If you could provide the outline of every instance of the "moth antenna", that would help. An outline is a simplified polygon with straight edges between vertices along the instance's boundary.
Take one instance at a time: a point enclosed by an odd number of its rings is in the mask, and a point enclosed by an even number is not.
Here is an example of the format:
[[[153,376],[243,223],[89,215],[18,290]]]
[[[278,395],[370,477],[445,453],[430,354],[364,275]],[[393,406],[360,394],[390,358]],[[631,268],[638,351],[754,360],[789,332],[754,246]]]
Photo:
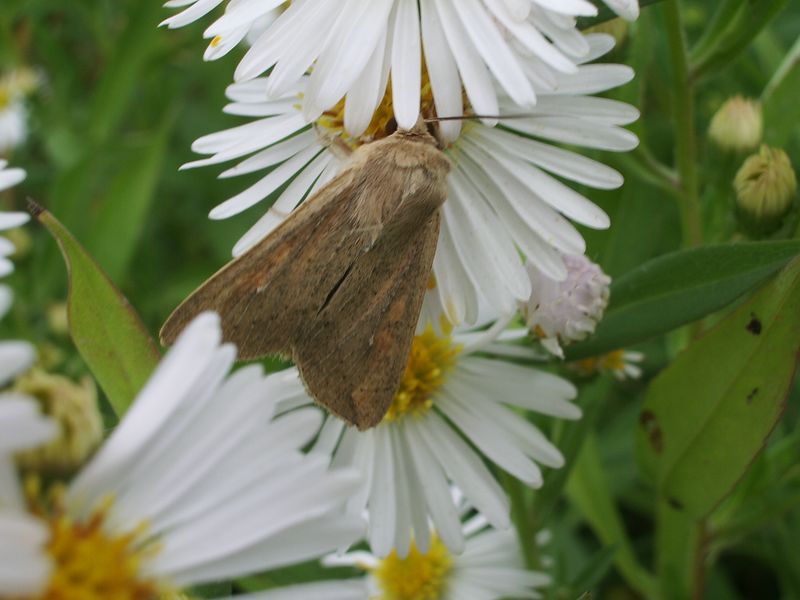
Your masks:
[[[468,115],[456,116],[434,117],[425,119],[425,123],[432,123],[444,121],[488,119],[501,120],[505,120],[529,118],[536,116],[532,113],[526,113],[524,114],[502,115]]]

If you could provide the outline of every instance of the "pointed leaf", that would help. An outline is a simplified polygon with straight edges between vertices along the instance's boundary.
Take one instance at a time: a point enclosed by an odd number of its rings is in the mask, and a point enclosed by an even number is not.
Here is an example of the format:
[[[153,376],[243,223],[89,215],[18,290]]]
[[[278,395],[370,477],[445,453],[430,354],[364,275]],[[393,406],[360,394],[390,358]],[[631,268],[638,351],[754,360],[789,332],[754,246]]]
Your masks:
[[[800,252],[800,241],[781,241],[719,245],[681,251],[659,257],[615,280],[611,288],[611,300],[609,309],[592,337],[586,341],[567,348],[567,358],[572,360],[601,354],[641,342],[701,318],[726,306],[774,274]]]
[[[134,309],[80,244],[52,214],[33,204],[30,211],[44,225],[57,241],[67,266],[69,283],[68,304],[69,329],[77,348],[105,393],[117,415],[122,416],[157,364],[160,356],[158,348]]]

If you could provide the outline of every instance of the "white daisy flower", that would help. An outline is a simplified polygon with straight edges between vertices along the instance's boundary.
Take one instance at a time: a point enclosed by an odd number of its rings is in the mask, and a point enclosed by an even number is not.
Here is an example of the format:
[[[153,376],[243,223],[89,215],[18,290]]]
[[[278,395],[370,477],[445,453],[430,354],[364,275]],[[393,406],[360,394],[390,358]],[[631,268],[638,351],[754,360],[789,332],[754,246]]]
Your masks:
[[[583,255],[565,255],[564,260],[568,272],[566,280],[558,281],[541,272],[535,265],[529,264],[528,271],[532,285],[532,296],[520,306],[522,313],[531,332],[540,339],[543,346],[550,352],[561,358],[565,357],[561,346],[584,339],[593,333],[598,323],[602,318],[609,299],[610,277],[604,274],[601,268]]]
[[[206,312],[189,325],[151,377],[118,427],[69,485],[53,488],[43,497],[29,497],[27,521],[36,516],[46,526],[49,537],[46,550],[52,564],[42,598],[154,597],[178,591],[187,586],[227,579],[311,559],[347,545],[364,533],[362,520],[340,512],[360,481],[354,470],[330,470],[324,456],[307,456],[299,450],[315,436],[322,418],[318,409],[303,409],[275,419],[274,410],[285,391],[255,365],[229,374],[236,356],[232,345],[220,345],[221,333],[218,316]],[[363,599],[363,592],[354,582],[331,583],[329,596],[316,584],[316,597],[298,588],[274,596],[294,600],[313,598]],[[0,578],[0,595],[6,595],[6,581]],[[23,544],[26,533],[19,529],[17,541]]]
[[[551,374],[479,354],[491,346],[507,321],[501,321],[487,331],[459,333],[451,337],[436,334],[432,327],[415,337],[403,381],[382,424],[362,432],[329,415],[311,453],[331,456],[334,468],[355,466],[367,476],[358,493],[348,502],[348,510],[358,515],[367,509],[370,517],[369,543],[376,554],[384,557],[394,548],[402,558],[408,554],[412,537],[423,554],[431,548],[430,521],[445,545],[457,554],[465,549],[457,508],[450,495],[450,483],[454,483],[495,528],[509,528],[509,506],[505,493],[483,462],[483,456],[524,483],[537,488],[542,484],[542,472],[537,463],[556,469],[563,465],[563,457],[538,428],[517,412],[518,408],[564,419],[578,419],[582,412],[572,401],[577,393],[572,383]],[[296,388],[294,395],[283,404],[282,411],[311,403],[294,369],[275,375]]]
[[[15,377],[29,368],[35,360],[35,351],[32,345],[27,342],[14,340],[0,340],[0,388],[6,385]],[[13,299],[13,293],[8,286],[0,284],[0,321],[6,315],[11,306]]]
[[[32,399],[15,394],[0,394],[0,596],[25,597],[36,595],[42,591],[50,568],[50,562],[43,550],[49,536],[46,527],[37,519],[25,513],[23,507],[23,497],[18,483],[12,456],[18,451],[30,449],[52,438],[56,432],[56,426],[51,420],[41,415],[36,402]]]
[[[10,382],[14,377],[27,369],[33,362],[35,358],[35,351],[29,343],[21,341],[0,341],[0,388]],[[7,168],[7,162],[0,159],[0,192],[24,180],[26,171],[18,168]],[[0,235],[0,277],[9,274],[13,269],[13,265],[8,258],[15,250],[13,244],[5,238]],[[0,211],[0,231],[17,227],[25,223],[29,218],[27,213]],[[0,285],[0,320],[9,312],[13,299],[13,293],[8,286]]]
[[[7,168],[7,161],[0,159],[0,191],[7,189],[19,183],[25,179],[26,175],[25,170],[18,168]],[[14,245],[8,240],[0,235],[0,277],[7,275],[13,271],[13,265],[8,257],[14,253],[15,249]],[[28,213],[0,211],[0,231],[11,229],[18,227],[28,221],[29,217]]]
[[[304,103],[306,117],[311,121],[346,97],[345,127],[352,136],[363,134],[391,79],[397,123],[407,129],[414,125],[420,110],[419,90],[425,66],[440,116],[462,115],[462,87],[477,114],[496,115],[500,108],[493,81],[519,106],[530,107],[535,105],[540,82],[530,76],[531,69],[547,68],[562,73],[576,73],[575,61],[586,56],[591,51],[575,26],[577,16],[596,16],[597,8],[588,0],[373,0],[297,0],[288,5],[284,0],[245,0],[229,3],[224,14],[205,30],[205,37],[213,39],[205,58],[215,58],[227,52],[246,35],[249,25],[285,6],[283,13],[256,39],[234,73],[237,81],[251,80],[274,68],[265,90],[270,99],[288,94],[305,73],[312,72]],[[166,6],[186,8],[161,23],[172,28],[186,25],[213,10],[222,0],[172,0]],[[541,67],[525,64],[528,57]],[[616,4],[631,4],[630,0],[617,0]]]
[[[629,21],[634,21],[639,17],[640,9],[638,0],[603,0],[607,6],[613,10],[619,16]]]
[[[20,145],[26,140],[28,132],[27,119],[27,112],[24,102],[24,97],[38,86],[38,78],[34,72],[29,69],[19,69],[6,73],[0,80],[0,153],[4,153]]]
[[[431,536],[430,547],[424,552],[412,541],[408,555],[401,557],[395,550],[384,558],[362,551],[327,557],[324,562],[331,566],[350,566],[368,571],[369,600],[499,600],[503,598],[541,598],[537,590],[549,585],[552,581],[548,575],[525,569],[518,537],[514,530],[496,530],[489,527],[483,515],[478,515],[464,522],[463,529],[465,544],[463,554],[453,554],[434,532]]]
[[[441,123],[442,131],[455,131],[455,140],[445,151],[454,164],[434,266],[438,294],[450,323],[476,322],[479,298],[483,295],[497,312],[508,312],[532,293],[519,250],[542,271],[557,280],[568,275],[560,254],[582,254],[586,248],[582,237],[568,219],[596,229],[609,226],[607,214],[554,176],[601,189],[614,189],[623,183],[621,174],[603,164],[547,143],[554,142],[622,152],[637,146],[637,137],[620,126],[637,119],[638,111],[625,103],[589,96],[629,81],[633,74],[627,66],[594,64],[580,66],[575,74],[563,75],[544,70],[552,89],[542,95],[529,117],[510,120],[494,128],[475,122],[461,124]],[[241,254],[275,228],[290,211],[338,174],[343,164],[328,138],[338,136],[353,147],[386,135],[393,122],[392,100],[387,96],[367,131],[357,139],[342,133],[348,109],[341,104],[310,126],[298,107],[309,81],[307,77],[279,100],[267,100],[270,79],[258,79],[230,86],[227,92],[232,102],[225,109],[228,113],[255,118],[249,123],[202,137],[193,144],[193,150],[210,157],[184,165],[184,169],[246,158],[221,174],[224,178],[271,169],[258,182],[211,210],[212,219],[224,219],[248,209],[286,186],[271,208],[236,244],[233,255]],[[594,35],[585,37],[591,51],[588,58],[596,58],[614,46],[610,36]],[[428,83],[423,88],[423,115],[436,114]],[[505,99],[500,112],[514,113],[513,103]]]

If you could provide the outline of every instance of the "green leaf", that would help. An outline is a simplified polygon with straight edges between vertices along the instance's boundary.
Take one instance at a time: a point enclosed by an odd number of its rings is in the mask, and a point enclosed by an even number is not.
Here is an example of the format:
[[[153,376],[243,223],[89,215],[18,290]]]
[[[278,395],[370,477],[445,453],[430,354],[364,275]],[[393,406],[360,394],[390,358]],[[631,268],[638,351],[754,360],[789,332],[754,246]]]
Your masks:
[[[616,547],[613,561],[630,586],[646,597],[652,597],[655,586],[655,579],[639,563],[634,552],[633,547],[616,506],[611,492],[610,485],[600,458],[600,453],[595,434],[589,434],[572,472],[566,489],[568,497],[585,518],[603,544]]]
[[[793,261],[778,277],[678,356],[674,362],[653,381],[641,413],[637,444],[641,462],[654,477],[661,495],[675,508],[697,518],[707,515],[730,491],[762,448],[783,410],[795,374],[800,336],[800,258]]]
[[[57,241],[67,266],[69,286],[67,305],[70,332],[77,348],[105,393],[117,416],[122,416],[154,370],[160,358],[158,347],[127,300],[115,287],[94,260],[71,234],[52,214],[38,206],[32,204],[33,215],[44,225]]]
[[[766,87],[762,95],[764,118],[764,141],[770,145],[779,147],[784,146],[797,131],[795,127],[787,126],[787,124],[796,123],[800,120],[800,72],[800,38],[798,38],[790,50]]]
[[[788,0],[750,0],[738,2],[735,12],[725,8],[726,23],[724,27],[719,22],[716,34],[691,52],[691,75],[696,79],[719,71],[748,47],[751,42],[774,17],[788,4]]]
[[[101,205],[100,210],[94,217],[92,226],[87,238],[86,245],[93,255],[100,257],[104,268],[112,279],[120,280],[124,275],[142,231],[146,217],[154,199],[158,178],[161,172],[168,136],[174,122],[172,110],[153,137],[129,151],[125,160],[127,167],[119,172],[109,184],[105,196],[109,199]]]
[[[779,241],[709,246],[667,254],[651,261],[615,280],[611,287],[611,303],[593,338],[567,349],[567,358],[571,360],[598,355],[641,342],[701,318],[726,306],[776,272],[800,252],[800,241]]]

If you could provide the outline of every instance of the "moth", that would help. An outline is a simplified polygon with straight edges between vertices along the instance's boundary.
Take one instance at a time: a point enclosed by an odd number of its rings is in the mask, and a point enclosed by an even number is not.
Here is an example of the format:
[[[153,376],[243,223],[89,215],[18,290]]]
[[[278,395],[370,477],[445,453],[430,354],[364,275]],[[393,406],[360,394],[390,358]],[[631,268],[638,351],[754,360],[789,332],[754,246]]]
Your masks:
[[[378,425],[391,405],[406,367],[434,257],[440,226],[440,208],[447,198],[447,177],[452,165],[421,119],[412,130],[399,130],[384,139],[366,144],[353,151],[341,172],[287,217],[274,231],[208,279],[173,312],[160,331],[162,343],[169,345],[194,316],[209,309],[220,314],[224,339],[236,345],[242,361],[273,354],[289,355],[296,364],[311,396],[329,411],[362,430]]]

